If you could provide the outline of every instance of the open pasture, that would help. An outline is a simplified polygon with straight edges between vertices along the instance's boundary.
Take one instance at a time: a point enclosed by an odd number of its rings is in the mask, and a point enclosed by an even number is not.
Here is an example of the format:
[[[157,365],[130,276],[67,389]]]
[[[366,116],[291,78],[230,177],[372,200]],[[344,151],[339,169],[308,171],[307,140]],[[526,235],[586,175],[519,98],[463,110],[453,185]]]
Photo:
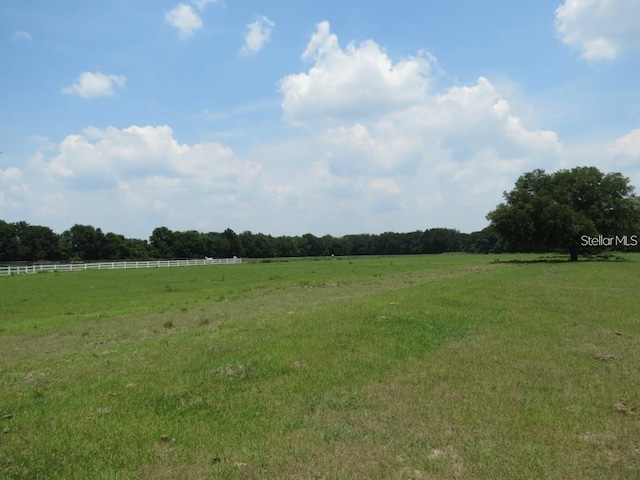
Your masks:
[[[624,261],[510,263],[505,260],[537,258],[533,256],[456,255],[325,259],[150,270],[51,273],[0,278],[0,478],[15,479],[515,479],[628,479],[640,477],[640,255],[627,255]]]

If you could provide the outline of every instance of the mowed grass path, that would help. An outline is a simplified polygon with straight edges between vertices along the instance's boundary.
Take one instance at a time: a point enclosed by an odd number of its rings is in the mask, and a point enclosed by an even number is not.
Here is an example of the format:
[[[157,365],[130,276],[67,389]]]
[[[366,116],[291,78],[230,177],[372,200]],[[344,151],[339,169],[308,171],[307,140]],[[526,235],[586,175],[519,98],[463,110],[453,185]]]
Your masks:
[[[640,255],[625,255],[626,262],[492,263],[493,256],[444,255],[439,256],[333,259],[132,271],[95,271],[0,278],[0,478],[17,479],[480,479],[639,479],[640,475]]]

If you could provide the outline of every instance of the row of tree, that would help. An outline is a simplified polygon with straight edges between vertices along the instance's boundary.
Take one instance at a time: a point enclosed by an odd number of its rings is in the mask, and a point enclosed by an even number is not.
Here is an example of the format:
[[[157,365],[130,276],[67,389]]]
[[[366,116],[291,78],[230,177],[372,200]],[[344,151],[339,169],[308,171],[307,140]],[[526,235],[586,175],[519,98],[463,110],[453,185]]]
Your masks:
[[[47,227],[30,225],[25,222],[9,223],[0,220],[0,262],[51,260],[103,260],[156,258],[243,257],[259,258],[340,255],[388,255],[457,252],[487,253],[492,252],[566,252],[574,262],[580,253],[593,253],[609,248],[620,250],[640,250],[640,201],[628,179],[619,173],[604,174],[594,167],[577,167],[549,174],[539,169],[524,174],[517,180],[513,190],[504,194],[504,201],[486,216],[491,225],[481,231],[465,234],[453,229],[437,228],[407,233],[358,234],[335,237],[328,235],[317,237],[309,233],[301,236],[274,236],[247,231],[237,234],[229,228],[221,232],[173,231],[165,227],[156,227],[148,240],[131,239],[111,232],[104,234],[100,228],[77,224],[59,235]]]
[[[310,233],[299,236],[274,236],[247,231],[237,234],[231,228],[221,232],[173,231],[166,227],[155,228],[148,240],[132,239],[88,225],[75,225],[60,234],[55,234],[49,227],[33,225],[23,222],[10,223],[0,220],[0,262],[80,261],[163,258],[199,258],[206,257],[229,258],[234,256],[256,258],[318,256],[337,255],[388,255],[457,252],[487,253],[493,251],[498,238],[491,228],[469,234],[446,228],[437,228],[407,233],[358,234],[336,237],[329,235],[318,237]]]
[[[148,249],[148,244],[147,240],[128,239],[121,235],[110,233],[104,234],[101,229],[86,225],[75,225],[61,234],[57,234],[49,227],[29,224],[23,221],[10,224],[0,219],[0,262],[34,262],[38,261],[119,259],[130,258],[149,258]]]

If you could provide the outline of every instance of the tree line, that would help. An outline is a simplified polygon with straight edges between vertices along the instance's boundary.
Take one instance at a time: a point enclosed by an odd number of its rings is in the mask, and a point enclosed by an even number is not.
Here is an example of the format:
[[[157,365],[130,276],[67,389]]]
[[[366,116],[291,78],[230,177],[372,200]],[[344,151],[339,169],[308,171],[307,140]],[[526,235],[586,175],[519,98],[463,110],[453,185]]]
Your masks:
[[[448,228],[436,228],[406,233],[359,234],[336,237],[329,235],[318,237],[310,233],[299,236],[274,236],[246,231],[239,234],[228,228],[222,232],[173,231],[166,227],[155,228],[148,240],[132,239],[88,225],[77,224],[58,235],[48,227],[31,225],[25,222],[8,223],[0,219],[0,262],[32,262],[44,260],[91,261],[101,260],[195,258],[209,257],[228,258],[234,256],[256,258],[319,256],[336,255],[376,255],[431,254],[450,252],[484,253],[517,252],[566,252],[574,262],[580,254],[596,253],[607,249],[633,251],[640,251],[640,200],[628,178],[619,173],[606,174],[593,167],[577,167],[549,174],[540,169],[523,174],[510,192],[503,192],[504,201],[486,216],[489,226],[479,231],[467,234]]]
[[[275,236],[247,231],[238,234],[229,228],[221,232],[175,231],[163,226],[154,229],[148,240],[130,238],[111,232],[105,233],[99,228],[89,225],[74,225],[60,234],[45,226],[31,225],[23,221],[12,223],[0,220],[0,262],[77,261],[101,261],[135,259],[201,258],[206,257],[222,258],[239,257],[259,258],[315,256],[429,254],[452,252],[487,253],[494,251],[499,238],[491,226],[470,234],[447,228],[434,228],[406,233],[387,232],[380,234],[355,234],[338,237],[327,235],[319,237],[309,233],[299,236]]]

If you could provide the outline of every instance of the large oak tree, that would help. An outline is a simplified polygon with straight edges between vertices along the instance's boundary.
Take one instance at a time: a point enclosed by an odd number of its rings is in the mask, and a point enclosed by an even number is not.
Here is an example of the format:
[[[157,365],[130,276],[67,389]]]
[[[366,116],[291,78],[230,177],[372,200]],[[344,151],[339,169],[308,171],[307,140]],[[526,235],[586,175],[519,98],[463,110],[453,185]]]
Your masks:
[[[595,167],[577,167],[570,170],[562,170],[549,174],[539,169],[524,174],[516,182],[513,191],[503,193],[505,201],[488,214],[487,218],[500,237],[505,249],[525,251],[542,251],[563,250],[569,252],[571,261],[577,261],[585,236],[592,238],[600,236],[612,238],[634,235],[640,233],[640,202],[627,178],[619,173],[604,174]]]

